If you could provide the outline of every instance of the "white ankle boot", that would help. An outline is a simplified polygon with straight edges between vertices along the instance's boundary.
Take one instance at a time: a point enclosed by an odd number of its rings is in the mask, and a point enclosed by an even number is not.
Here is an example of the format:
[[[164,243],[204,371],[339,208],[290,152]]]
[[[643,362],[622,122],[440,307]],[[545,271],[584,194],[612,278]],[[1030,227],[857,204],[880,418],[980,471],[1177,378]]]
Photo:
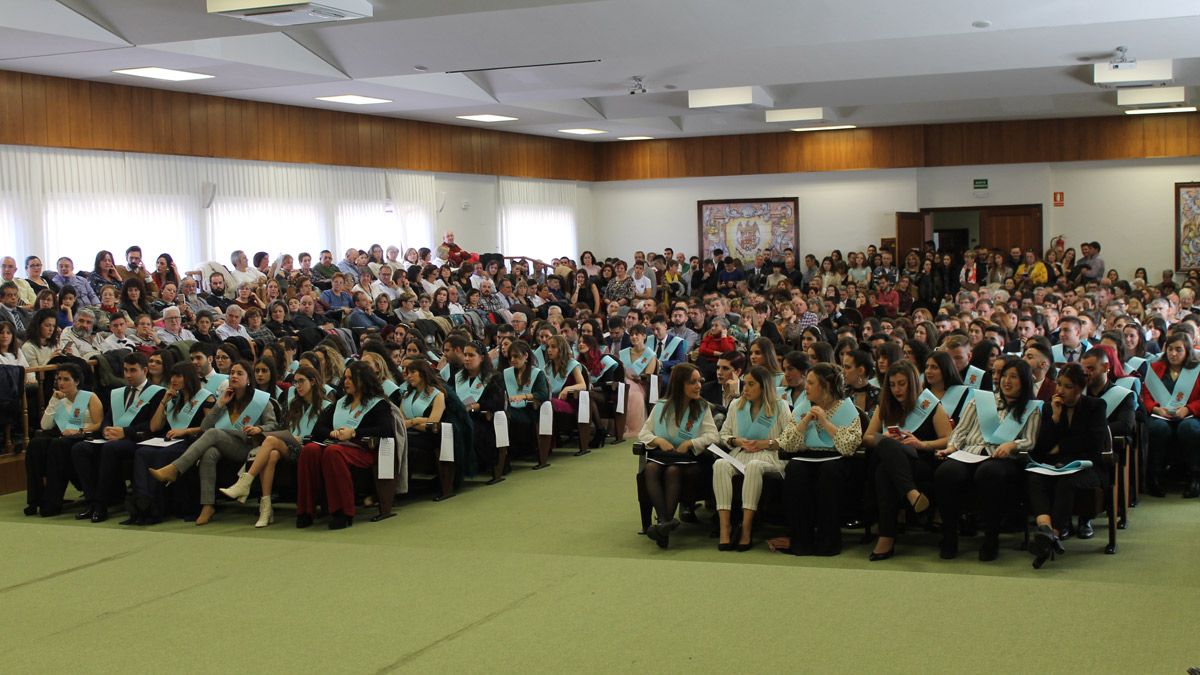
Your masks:
[[[240,503],[245,503],[250,492],[251,487],[255,477],[248,473],[243,473],[239,475],[237,482],[228,488],[221,488],[220,491],[226,496],[232,499],[236,499]]]
[[[259,512],[259,517],[255,525],[256,528],[263,528],[273,523],[273,509],[270,496],[265,496],[260,499]]]

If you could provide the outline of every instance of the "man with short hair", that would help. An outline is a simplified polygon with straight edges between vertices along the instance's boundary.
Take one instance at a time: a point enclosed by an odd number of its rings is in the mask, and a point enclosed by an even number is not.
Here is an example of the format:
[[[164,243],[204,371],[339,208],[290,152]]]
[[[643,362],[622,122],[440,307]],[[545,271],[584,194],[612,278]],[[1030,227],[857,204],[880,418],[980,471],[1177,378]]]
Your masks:
[[[1068,363],[1080,361],[1085,351],[1090,348],[1090,344],[1082,338],[1082,323],[1078,316],[1066,316],[1059,321],[1059,343],[1052,348],[1052,356],[1055,363]]]
[[[119,474],[125,460],[132,460],[138,442],[149,436],[151,420],[165,392],[164,388],[147,382],[148,359],[145,354],[135,351],[123,357],[123,373],[126,386],[113,390],[105,410],[104,423],[101,434],[104,442],[100,444],[84,441],[72,445],[72,459],[76,474],[82,483],[87,509],[76,515],[76,519],[98,523],[107,520],[110,503],[125,496],[124,481]],[[123,524],[133,524],[132,520]]]
[[[1080,274],[1082,281],[1098,281],[1104,278],[1106,270],[1104,260],[1098,256],[1101,250],[1100,242],[1094,241],[1081,244],[1081,250],[1084,255],[1079,261],[1077,267],[1081,267]]]
[[[314,281],[320,280],[327,281],[331,280],[334,274],[338,272],[339,268],[333,264],[333,257],[331,251],[323,249],[320,253],[319,264],[313,266],[312,270]]]
[[[203,301],[209,306],[223,312],[234,302],[232,298],[226,297],[225,276],[218,272],[213,272],[209,278],[209,293],[202,295]]]
[[[4,281],[0,286],[0,321],[6,321],[12,324],[14,328],[15,337],[20,340],[26,340],[32,314],[19,306],[19,289],[14,281]]]
[[[1047,352],[1041,344],[1035,342],[1027,345],[1022,357],[1029,365],[1033,373],[1034,383],[1034,398],[1049,404],[1053,398],[1056,391],[1055,372],[1051,354]]]
[[[686,352],[692,351],[698,344],[700,340],[700,335],[695,331],[688,327],[688,310],[682,307],[675,307],[671,312],[671,324],[667,331],[671,335],[679,338],[683,340],[686,346]]]
[[[950,357],[964,384],[971,389],[979,389],[982,383],[985,374],[983,370],[970,364],[971,349],[968,339],[960,334],[950,334],[943,342],[943,346],[946,352]]]
[[[124,313],[118,312],[111,316],[109,322],[109,334],[99,343],[99,350],[105,353],[118,350],[136,350],[139,344],[128,331],[129,326],[128,321]]]
[[[58,259],[57,264],[58,273],[53,278],[53,282],[61,289],[68,286],[75,289],[78,305],[92,307],[100,304],[99,299],[90,284],[84,279],[75,274],[72,259],[64,256]]]
[[[80,358],[87,359],[99,353],[99,341],[96,335],[92,333],[95,323],[95,314],[91,309],[83,308],[76,313],[73,325],[62,331],[58,343],[58,350],[66,354]]]
[[[348,278],[348,286],[352,286],[359,283],[359,272],[357,262],[359,250],[353,247],[348,249],[345,254],[344,259],[337,264],[337,268]]]
[[[182,341],[195,341],[195,336],[191,331],[183,327],[182,317],[179,307],[169,306],[163,310],[163,327],[157,330],[157,338],[164,344],[171,344]]]
[[[215,347],[211,344],[196,342],[189,348],[189,355],[191,362],[195,368],[202,387],[219,398],[228,383],[228,375],[219,373],[213,368],[213,357],[215,353]]]
[[[229,307],[225,314],[225,321],[216,331],[217,336],[224,340],[234,337],[241,337],[249,342],[253,340],[246,329],[241,323],[244,312],[239,305],[234,304]]]
[[[146,288],[146,292],[156,295],[159,290],[150,272],[143,263],[142,249],[135,244],[126,249],[126,265],[117,265],[115,269],[123,281],[133,278],[140,280]]]
[[[1038,335],[1042,335],[1042,330],[1037,319],[1034,315],[1024,314],[1019,317],[1017,325],[1017,333],[1022,345],[1027,340]]]

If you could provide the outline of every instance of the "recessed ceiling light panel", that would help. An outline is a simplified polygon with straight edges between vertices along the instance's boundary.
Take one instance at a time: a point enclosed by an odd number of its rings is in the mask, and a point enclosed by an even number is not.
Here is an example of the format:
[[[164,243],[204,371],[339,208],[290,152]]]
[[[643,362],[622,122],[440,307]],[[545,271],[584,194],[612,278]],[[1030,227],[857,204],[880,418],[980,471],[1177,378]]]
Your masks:
[[[171,81],[184,81],[204,79],[208,79],[216,77],[212,75],[190,72],[157,67],[144,67],[138,68],[114,70],[113,73],[147,78]]]
[[[624,137],[619,137],[618,140],[627,141],[632,141],[653,140],[655,137],[645,136],[628,136]]]
[[[768,123],[785,122],[808,121],[820,121],[826,118],[825,108],[803,108],[771,110],[765,112],[765,121]]]
[[[317,97],[317,100],[354,105],[369,105],[391,103],[392,100],[356,95],[339,95],[337,96]]]
[[[1124,110],[1125,114],[1134,115],[1159,114],[1181,113],[1192,112],[1197,112],[1196,106],[1186,106],[1184,107],[1173,107],[1151,108],[1134,109]]]
[[[817,126],[797,128],[790,129],[795,132],[822,131],[835,130],[855,129],[857,125],[832,125],[828,126]]]
[[[458,116],[455,118],[470,121],[490,123],[509,121],[516,121],[518,118],[507,116],[488,114],[480,114],[476,115],[464,115]]]
[[[562,133],[577,135],[594,135],[607,133],[606,131],[587,128],[574,128],[572,129],[560,129],[559,132]]]

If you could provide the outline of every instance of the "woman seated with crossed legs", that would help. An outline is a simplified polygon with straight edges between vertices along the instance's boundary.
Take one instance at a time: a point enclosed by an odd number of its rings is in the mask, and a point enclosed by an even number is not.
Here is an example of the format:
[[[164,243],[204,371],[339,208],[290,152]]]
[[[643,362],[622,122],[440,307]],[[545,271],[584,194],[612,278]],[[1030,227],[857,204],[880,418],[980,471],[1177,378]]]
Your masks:
[[[646,528],[646,535],[662,548],[668,548],[670,534],[680,523],[675,514],[683,492],[684,480],[693,478],[697,470],[696,454],[719,440],[719,434],[708,403],[700,397],[702,378],[699,370],[692,364],[682,362],[673,368],[669,378],[667,396],[654,407],[639,432],[638,441],[646,446],[647,450],[644,461],[643,480],[650,500],[657,514],[657,522]]]
[[[929,495],[937,462],[934,452],[945,448],[952,431],[951,422],[935,395],[927,389],[921,392],[916,367],[910,361],[900,361],[889,366],[885,376],[880,402],[864,435],[864,444],[875,449],[877,464],[874,476],[879,516],[879,537],[869,559],[875,561],[888,559],[893,555],[901,499],[919,515],[930,507]]]
[[[261,476],[262,495],[259,506],[259,517],[255,524],[256,528],[268,527],[273,521],[272,490],[276,467],[281,460],[295,461],[299,456],[303,445],[310,442],[317,420],[329,403],[323,395],[323,385],[317,371],[309,365],[301,365],[295,373],[291,387],[287,392],[284,419],[288,429],[267,433],[248,470],[239,476],[237,482],[220,491],[225,495],[242,503],[246,501],[255,478]]]
[[[719,551],[748,551],[752,545],[752,527],[761,494],[764,472],[782,475],[787,463],[779,458],[777,441],[790,421],[790,411],[786,403],[777,398],[772,373],[764,366],[754,366],[743,377],[742,395],[731,403],[721,431],[721,438],[732,450],[731,459],[717,459],[713,467],[713,486],[720,526]],[[742,488],[742,520],[739,539],[735,547],[732,537],[730,513],[733,495],[733,478],[736,471],[735,461],[743,463],[744,477]]]

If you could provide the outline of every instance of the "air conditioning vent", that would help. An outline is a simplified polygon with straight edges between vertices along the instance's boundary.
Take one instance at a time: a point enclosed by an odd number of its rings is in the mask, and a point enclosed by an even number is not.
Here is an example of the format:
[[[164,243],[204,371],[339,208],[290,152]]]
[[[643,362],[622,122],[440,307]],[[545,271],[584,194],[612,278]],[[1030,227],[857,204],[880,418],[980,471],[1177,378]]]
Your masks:
[[[317,2],[299,2],[260,0],[207,0],[208,12],[274,27],[282,27],[367,18],[373,17],[373,7],[368,0],[321,0]]]

